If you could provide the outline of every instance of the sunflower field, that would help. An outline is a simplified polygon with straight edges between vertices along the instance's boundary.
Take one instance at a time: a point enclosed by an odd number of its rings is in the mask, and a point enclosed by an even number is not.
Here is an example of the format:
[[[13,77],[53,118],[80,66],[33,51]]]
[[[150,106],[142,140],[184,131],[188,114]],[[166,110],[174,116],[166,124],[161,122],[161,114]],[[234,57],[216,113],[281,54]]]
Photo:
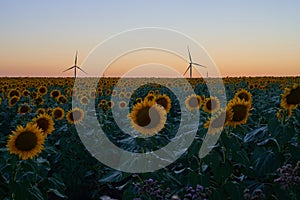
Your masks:
[[[211,96],[204,79],[188,79],[189,85],[175,79],[162,79],[163,85],[143,79],[127,79],[118,87],[119,78],[100,78],[95,89],[78,91],[74,86],[75,82],[74,78],[0,78],[0,199],[102,199],[107,196],[113,199],[155,199],[159,200],[174,199],[190,200],[213,199],[239,199],[243,200],[282,199],[300,199],[300,77],[242,77],[238,78],[223,78],[224,91],[216,87],[211,88],[217,95]],[[83,143],[76,128],[95,117],[106,136],[115,146],[128,152],[145,153],[157,150],[165,146],[176,137],[184,113],[199,113],[197,128],[193,127],[196,133],[190,146],[172,163],[153,172],[139,173],[130,173],[114,169],[98,161]],[[203,158],[199,158],[199,151],[206,135],[216,135],[220,134],[217,143],[212,146],[210,152]],[[180,98],[168,88],[181,88],[183,92]],[[86,129],[87,134],[92,141],[95,130]],[[226,98],[226,106],[222,108],[221,98]],[[108,149],[97,154],[106,154],[111,150]],[[185,97],[182,106],[179,102],[182,97]],[[74,98],[80,105],[72,104]],[[118,108],[119,112],[113,114],[114,108]],[[94,87],[85,82],[83,86]]]

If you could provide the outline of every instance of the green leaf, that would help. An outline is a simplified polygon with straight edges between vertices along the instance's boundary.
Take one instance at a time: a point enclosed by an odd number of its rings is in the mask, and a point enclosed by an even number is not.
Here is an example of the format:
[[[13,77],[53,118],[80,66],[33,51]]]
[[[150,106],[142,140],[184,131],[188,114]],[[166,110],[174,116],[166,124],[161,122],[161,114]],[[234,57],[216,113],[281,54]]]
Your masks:
[[[280,167],[279,157],[274,152],[270,151],[267,151],[262,154],[263,155],[258,156],[254,163],[254,167],[258,176],[264,176],[269,173],[273,172]]]
[[[57,196],[61,198],[68,198],[66,197],[68,196],[64,195],[56,189],[49,188],[51,189],[48,190],[49,194],[51,192],[55,194]]]
[[[109,182],[118,182],[129,176],[130,176],[130,174],[121,172],[122,171],[112,170],[103,177],[97,181],[100,182],[106,183]]]
[[[236,183],[229,182],[225,184],[225,189],[227,193],[228,193],[231,198],[231,199],[238,200],[244,200],[243,196],[243,192],[241,190],[240,185]]]
[[[262,126],[262,127],[255,129],[248,133],[244,138],[244,143],[248,143],[253,142],[255,143],[260,140],[266,136],[267,136],[268,132],[268,130],[267,126]]]
[[[233,151],[232,154],[233,161],[235,161],[237,163],[241,164],[245,166],[249,166],[250,165],[250,161],[246,151],[243,149],[239,151]]]
[[[43,196],[41,192],[37,186],[33,186],[29,191],[29,193],[35,198],[33,199],[40,200],[44,200]]]

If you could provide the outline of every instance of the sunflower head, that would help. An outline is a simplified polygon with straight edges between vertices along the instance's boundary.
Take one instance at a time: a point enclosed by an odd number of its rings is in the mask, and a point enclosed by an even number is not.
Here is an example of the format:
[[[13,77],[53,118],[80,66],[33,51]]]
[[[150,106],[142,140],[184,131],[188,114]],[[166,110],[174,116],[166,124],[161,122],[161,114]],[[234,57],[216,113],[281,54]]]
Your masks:
[[[223,110],[218,111],[218,113],[212,118],[206,121],[206,123],[204,125],[205,128],[209,128],[209,134],[214,134],[220,131],[226,126],[228,121],[232,120],[233,114],[231,110],[225,109],[227,110],[221,109]]]
[[[54,125],[54,123],[51,117],[47,114],[41,114],[39,115],[35,118],[32,120],[33,124],[36,124],[38,128],[40,128],[43,132],[46,135],[50,134],[55,130]]]
[[[171,108],[171,101],[170,97],[164,94],[163,95],[159,95],[155,98],[155,102],[160,105],[165,109],[168,114]]]
[[[284,94],[281,95],[281,106],[287,110],[296,108],[300,103],[300,85],[296,84],[293,84],[295,85],[291,88],[285,88]]]
[[[66,118],[69,123],[72,124],[77,124],[81,122],[84,118],[84,111],[80,108],[75,108],[73,109],[68,111],[67,115],[66,113]]]
[[[66,104],[68,101],[69,100],[65,97],[67,96],[61,95],[57,97],[58,102],[62,104]]]
[[[251,106],[250,102],[245,102],[245,101],[238,98],[235,98],[228,103],[227,108],[227,109],[232,111],[233,115],[231,120],[228,120],[228,124],[235,127],[238,125],[244,124],[246,123],[249,116],[249,111],[250,113]]]
[[[50,92],[50,96],[53,98],[56,98],[61,95],[61,94],[60,90],[53,90]]]
[[[127,105],[128,104],[124,101],[120,101],[118,104],[118,107],[121,109],[125,108]]]
[[[188,96],[186,100],[185,99],[185,104],[187,108],[189,111],[193,111],[197,110],[201,107],[202,103],[202,100],[200,96],[195,94],[191,94],[193,95]]]
[[[46,86],[40,86],[38,89],[38,91],[39,95],[43,96],[43,95],[47,94],[48,90]]]
[[[25,114],[30,112],[31,110],[30,106],[27,104],[22,104],[18,109],[18,113],[21,114]]]
[[[24,91],[23,89],[22,95],[25,97],[29,97],[30,95],[30,91],[26,89]]]
[[[45,109],[43,108],[39,108],[36,110],[36,114],[42,114],[46,113]]]
[[[252,100],[252,96],[251,93],[244,89],[239,89],[239,91],[235,94],[234,98],[240,98],[240,99],[245,101],[246,102],[250,102],[251,104]]]
[[[82,96],[80,99],[80,103],[83,105],[87,105],[90,101],[88,97],[86,96]]]
[[[9,90],[9,92],[7,93],[7,97],[10,98],[12,98],[14,96],[20,97],[20,93],[19,90],[15,89],[13,89]]]
[[[61,107],[57,107],[53,109],[52,112],[52,117],[56,120],[62,120],[64,117],[64,109],[60,108]]]
[[[42,130],[37,127],[36,124],[32,124],[28,123],[25,128],[21,126],[17,127],[16,131],[12,131],[12,133],[9,137],[9,139],[6,146],[7,146],[8,150],[11,154],[14,154],[18,155],[20,159],[26,160],[30,158],[31,159],[38,155],[44,149],[43,145],[45,140],[45,136],[42,132]]]
[[[37,106],[43,105],[44,103],[44,98],[43,100],[42,96],[37,96],[34,100],[33,98],[33,103]]]
[[[151,90],[145,98],[144,101],[146,102],[150,102],[155,101],[156,96],[155,98],[154,94],[150,93],[151,92]]]
[[[213,113],[219,110],[220,108],[220,102],[218,98],[214,96],[212,96],[210,97],[205,99],[203,109],[204,111],[209,113]]]
[[[143,101],[143,102],[136,104],[129,115],[131,122],[132,127],[143,135],[146,136],[152,136],[159,132],[162,128],[163,129],[166,122],[166,113],[165,109],[161,106],[157,104],[152,101]]]
[[[8,103],[10,107],[12,107],[16,105],[20,98],[18,96],[14,96],[10,98]]]

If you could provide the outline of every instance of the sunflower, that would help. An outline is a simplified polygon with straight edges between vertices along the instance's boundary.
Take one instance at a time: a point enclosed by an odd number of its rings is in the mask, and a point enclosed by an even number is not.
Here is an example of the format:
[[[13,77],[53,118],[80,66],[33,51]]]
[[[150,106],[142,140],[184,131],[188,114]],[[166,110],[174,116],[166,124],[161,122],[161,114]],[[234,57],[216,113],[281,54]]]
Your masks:
[[[37,92],[33,91],[31,94],[32,99],[36,99],[38,96]]]
[[[14,96],[10,98],[8,103],[10,107],[12,107],[16,105],[20,98],[18,96]]]
[[[14,96],[20,97],[20,93],[19,90],[15,89],[11,89],[7,94],[8,99],[9,98],[12,98]]]
[[[228,121],[228,125],[230,125],[236,127],[236,125],[246,124],[244,123],[246,123],[249,116],[250,108],[251,110],[251,105],[249,102],[245,102],[245,100],[242,100],[238,98],[235,98],[228,103],[227,108],[227,109],[232,111],[233,115],[231,120]]]
[[[163,95],[159,95],[155,98],[155,102],[163,107],[164,107],[164,108],[166,111],[166,113],[170,113],[169,112],[171,108],[171,101],[170,97],[164,94]]]
[[[25,114],[30,112],[31,110],[30,106],[27,104],[22,104],[18,109],[18,113],[21,114]]]
[[[136,103],[141,103],[142,102],[142,98],[138,97],[137,99],[136,97]]]
[[[114,106],[114,102],[110,100],[110,101],[107,102],[107,105],[111,108],[115,107]]]
[[[38,89],[38,91],[39,95],[43,96],[43,95],[47,94],[48,90],[46,86],[40,86]]]
[[[189,111],[193,111],[197,110],[201,107],[202,103],[202,99],[199,95],[193,94],[189,96],[188,96],[186,100],[185,99],[185,104],[187,108]]]
[[[30,90],[29,92],[26,88],[24,91],[23,89],[22,95],[25,97],[29,97],[30,95]]]
[[[297,107],[300,103],[300,85],[294,84],[295,85],[291,88],[285,88],[284,92],[285,93],[281,95],[281,107],[285,108],[287,110],[291,109],[291,110]]]
[[[214,96],[209,97],[211,98],[206,98],[203,105],[203,109],[204,111],[209,113],[213,113],[219,110],[220,108],[220,103],[218,98]]]
[[[75,108],[73,109],[68,111],[66,115],[66,117],[67,121],[71,124],[77,124],[81,122],[84,118],[84,111],[80,108]]]
[[[36,110],[36,114],[42,114],[46,113],[45,109],[43,108],[39,108]]]
[[[235,94],[234,98],[240,98],[242,101],[244,98],[245,102],[249,102],[252,103],[252,97],[251,93],[244,89],[239,89],[239,91]]]
[[[53,109],[52,112],[52,117],[57,120],[62,120],[64,117],[64,109],[60,108],[61,107],[57,107]]]
[[[35,124],[32,124],[28,123],[25,128],[21,126],[18,126],[16,131],[12,131],[12,133],[9,137],[9,139],[6,145],[10,154],[14,154],[18,155],[20,159],[25,160],[29,158],[31,159],[38,155],[44,148],[43,144],[45,140],[45,136],[43,135],[42,130],[38,128]]]
[[[57,97],[58,102],[62,104],[66,104],[68,101],[68,99],[63,95],[61,95]]]
[[[60,96],[61,94],[60,90],[53,90],[50,92],[50,96],[53,98],[56,98]]]
[[[38,106],[41,105],[45,104],[44,103],[44,101],[42,97],[41,96],[37,96],[34,100],[33,98],[33,103]]]
[[[87,105],[90,101],[88,97],[86,96],[82,96],[80,99],[80,103],[83,105]]]
[[[155,98],[154,94],[151,93],[150,94],[151,90],[145,98],[144,101],[150,102],[155,100],[156,96]]]
[[[39,115],[35,118],[32,120],[33,124],[36,124],[38,128],[40,128],[43,132],[46,135],[50,134],[55,130],[54,125],[54,123],[51,117],[47,114],[41,114]]]
[[[159,132],[162,128],[163,129],[166,122],[166,113],[165,109],[161,106],[153,102],[145,101],[142,102],[137,104],[133,107],[133,108],[131,112],[128,117],[130,118],[132,127],[143,135],[148,136],[152,136]]]
[[[124,101],[120,101],[118,104],[119,108],[122,109],[126,107],[127,105],[128,104]]]
[[[228,122],[228,121],[232,120],[233,114],[232,110],[225,109],[227,110],[221,109],[223,110],[218,111],[218,113],[212,118],[206,121],[205,125],[204,123],[204,128],[210,128],[209,131],[209,133],[213,135],[222,130],[224,126],[226,126]]]
[[[89,97],[95,99],[97,95],[96,91],[92,91],[89,93]]]

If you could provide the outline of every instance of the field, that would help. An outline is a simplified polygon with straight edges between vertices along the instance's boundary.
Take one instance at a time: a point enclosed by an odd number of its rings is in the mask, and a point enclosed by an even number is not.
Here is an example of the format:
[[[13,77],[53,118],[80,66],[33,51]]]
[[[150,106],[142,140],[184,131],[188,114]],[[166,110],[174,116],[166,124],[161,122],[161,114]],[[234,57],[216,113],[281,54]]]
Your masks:
[[[0,78],[0,199],[98,199],[105,195],[118,199],[280,199],[300,199],[300,77],[241,77],[239,78],[223,78],[224,88],[214,85],[214,79],[209,80],[213,86],[208,89],[203,79],[188,79],[188,83],[177,79],[159,79],[162,84],[151,83],[152,79],[127,79],[117,86],[119,78],[101,78],[98,82],[81,80],[77,83],[80,87],[72,87],[77,84],[73,78]],[[183,153],[180,145],[172,152],[164,152],[173,154],[174,162],[166,161],[167,165],[153,171],[150,162],[137,167],[134,161],[127,161],[99,140],[97,132],[100,127],[114,146],[127,152],[144,154],[161,149],[178,138],[177,134],[181,129],[181,125],[185,131],[182,137],[192,137],[191,143]],[[204,157],[199,156],[200,149],[203,145],[210,149]],[[210,142],[211,146],[207,145],[205,138],[210,136],[216,138],[216,143]],[[97,120],[99,127],[94,129],[90,125],[93,119]],[[109,164],[100,162],[98,158],[107,158]],[[182,125],[185,118],[190,122]],[[137,168],[144,173],[134,172]],[[79,134],[79,130],[85,130],[83,134]],[[175,93],[172,88],[182,92]]]

